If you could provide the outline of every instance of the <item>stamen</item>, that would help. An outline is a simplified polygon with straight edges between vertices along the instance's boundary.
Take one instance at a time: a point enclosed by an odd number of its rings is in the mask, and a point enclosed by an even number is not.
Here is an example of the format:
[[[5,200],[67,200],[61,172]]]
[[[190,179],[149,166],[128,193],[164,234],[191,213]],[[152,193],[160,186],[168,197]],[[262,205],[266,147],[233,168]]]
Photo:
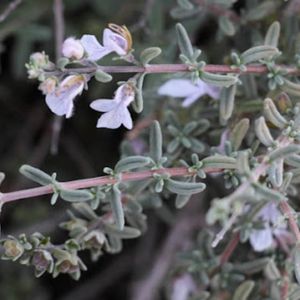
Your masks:
[[[109,23],[108,26],[110,29],[119,34],[124,38],[126,39],[127,43],[127,51],[129,51],[132,47],[132,37],[130,32],[126,26],[125,25],[121,26],[113,23]]]

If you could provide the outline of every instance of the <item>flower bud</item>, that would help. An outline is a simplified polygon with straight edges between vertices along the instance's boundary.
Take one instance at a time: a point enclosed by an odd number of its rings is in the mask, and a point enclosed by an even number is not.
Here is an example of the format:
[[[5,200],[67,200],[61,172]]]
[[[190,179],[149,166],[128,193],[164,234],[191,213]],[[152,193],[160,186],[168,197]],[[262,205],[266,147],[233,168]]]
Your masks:
[[[52,272],[54,266],[54,262],[53,258],[49,252],[45,250],[35,250],[35,251],[32,258],[32,263],[35,268],[37,273],[39,276],[43,274],[46,271]]]
[[[102,247],[105,242],[105,235],[100,231],[94,230],[89,233],[83,238],[84,244],[87,249],[99,248],[103,248]]]
[[[30,63],[36,67],[37,68],[43,68],[49,65],[49,59],[47,55],[43,52],[35,52],[37,53],[33,53],[30,57]]]
[[[52,77],[49,77],[39,85],[39,90],[41,90],[44,95],[50,94],[50,93],[54,92],[54,91],[56,87],[57,82],[56,78]]]
[[[81,59],[84,55],[84,49],[80,41],[70,37],[65,40],[62,47],[62,52],[63,56],[72,59],[77,59],[77,60]]]
[[[8,258],[14,260],[16,260],[23,254],[24,250],[23,246],[16,240],[11,239],[7,239],[3,244],[5,255]]]

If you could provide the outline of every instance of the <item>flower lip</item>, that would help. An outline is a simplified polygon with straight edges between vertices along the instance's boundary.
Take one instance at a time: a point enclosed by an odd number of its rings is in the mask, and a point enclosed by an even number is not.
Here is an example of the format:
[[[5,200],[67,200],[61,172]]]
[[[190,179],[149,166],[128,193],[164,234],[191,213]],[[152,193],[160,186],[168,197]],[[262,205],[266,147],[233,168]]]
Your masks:
[[[130,50],[131,50],[133,42],[132,41],[132,37],[130,32],[126,26],[124,25],[121,26],[113,23],[109,23],[108,26],[111,30],[123,37],[127,42],[127,46],[126,49],[128,53],[129,51]]]

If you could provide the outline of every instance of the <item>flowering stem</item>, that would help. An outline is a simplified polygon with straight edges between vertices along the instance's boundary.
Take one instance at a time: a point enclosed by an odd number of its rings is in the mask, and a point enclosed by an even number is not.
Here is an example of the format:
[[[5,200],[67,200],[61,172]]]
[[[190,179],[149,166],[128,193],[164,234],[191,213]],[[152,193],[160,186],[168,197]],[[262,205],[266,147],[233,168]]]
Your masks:
[[[133,172],[126,172],[121,174],[121,180],[123,182],[143,180],[149,178],[153,177],[154,174],[168,174],[171,176],[177,176],[194,175],[188,168],[184,167],[179,167],[177,168],[164,168],[152,170]],[[19,200],[34,197],[50,194],[54,192],[52,185],[45,186],[6,193],[1,194],[0,200],[2,204]],[[71,189],[75,190],[76,189],[88,188],[96,186],[100,186],[108,184],[114,184],[120,181],[112,176],[101,176],[99,177],[71,181],[67,182],[60,182],[61,188]],[[213,173],[221,170],[209,168],[203,169],[207,173]]]
[[[107,73],[166,73],[185,72],[189,72],[193,71],[192,67],[185,64],[152,64],[154,65],[138,66],[102,66],[75,68],[66,68],[62,71],[47,72],[47,74],[52,75],[57,75],[63,73],[71,74],[78,73],[84,73],[82,74],[93,73],[97,71],[97,70],[101,70]],[[251,64],[247,66],[245,71],[242,71],[238,68],[233,68],[228,65],[214,65],[212,64],[204,66],[202,70],[206,72],[215,73],[223,73],[246,74],[250,73],[255,74],[263,74],[269,72],[268,68],[264,65],[260,64]],[[281,71],[287,74],[293,75],[300,74],[300,71],[297,67],[285,65],[277,65],[276,67]]]

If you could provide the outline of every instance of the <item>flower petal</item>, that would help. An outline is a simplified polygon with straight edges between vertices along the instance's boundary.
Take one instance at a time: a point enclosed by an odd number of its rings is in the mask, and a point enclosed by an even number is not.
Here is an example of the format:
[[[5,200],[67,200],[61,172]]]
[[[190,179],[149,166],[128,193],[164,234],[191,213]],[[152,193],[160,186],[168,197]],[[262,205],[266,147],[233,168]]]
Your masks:
[[[193,95],[199,91],[199,87],[198,86],[193,84],[191,80],[185,79],[171,79],[161,86],[158,91],[158,94],[163,95],[174,97],[180,97],[178,98],[187,97]]]
[[[98,41],[94,35],[83,35],[80,41],[81,41],[86,53],[88,54],[88,59],[91,60],[96,61],[100,59],[111,52],[113,50],[102,46]]]
[[[103,112],[107,112],[113,110],[118,104],[115,100],[107,99],[99,99],[94,101],[90,104],[90,106],[91,108],[97,111]]]
[[[66,115],[66,118],[70,118],[72,114],[74,104],[73,101],[75,97],[81,93],[84,87],[84,82],[78,80],[68,86],[68,82],[75,80],[77,76],[68,76],[55,91],[51,93],[46,96],[46,102],[51,111],[59,116]]]
[[[99,119],[97,125],[98,128],[106,128],[115,129],[119,127],[123,124],[126,128],[131,129],[132,129],[133,126],[131,116],[127,108],[127,107],[122,104],[119,104],[116,108],[110,111],[103,114]]]
[[[193,94],[185,98],[182,104],[183,107],[188,107],[190,106],[199,99],[202,95],[201,93],[197,93]]]
[[[118,55],[124,55],[127,53],[128,43],[126,39],[125,38],[109,29],[105,29],[103,33],[103,43],[104,47],[111,50],[111,51],[115,51]]]
[[[259,230],[253,230],[251,234],[250,235],[250,243],[254,250],[258,252],[261,252],[271,247],[273,243],[273,240],[271,228],[267,225],[265,229]]]

